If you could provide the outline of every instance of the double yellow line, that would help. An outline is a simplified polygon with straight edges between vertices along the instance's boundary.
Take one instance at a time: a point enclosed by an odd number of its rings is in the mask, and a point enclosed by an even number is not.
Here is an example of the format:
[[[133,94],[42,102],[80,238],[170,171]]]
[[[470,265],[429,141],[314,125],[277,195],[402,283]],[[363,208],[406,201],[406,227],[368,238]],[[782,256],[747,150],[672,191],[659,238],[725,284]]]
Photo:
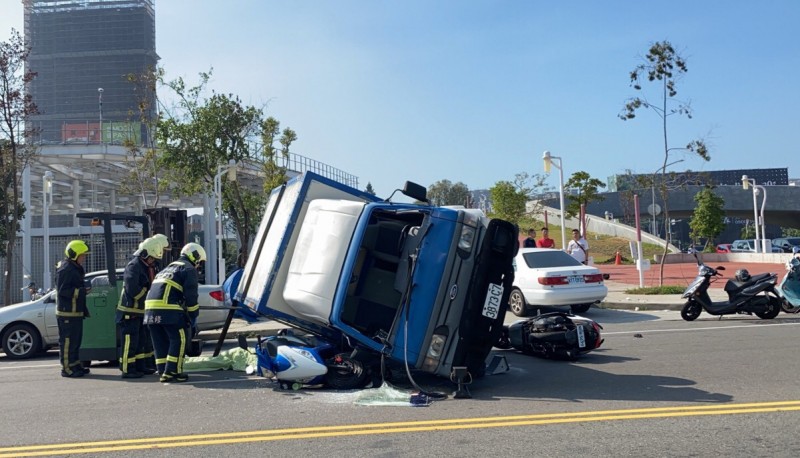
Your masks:
[[[76,443],[6,447],[0,447],[0,457],[15,457],[114,452],[132,450],[143,450],[255,442],[364,435],[508,427],[603,421],[681,417],[712,415],[748,414],[800,411],[800,400],[772,402],[653,408],[546,414],[435,420],[295,428],[149,438]]]

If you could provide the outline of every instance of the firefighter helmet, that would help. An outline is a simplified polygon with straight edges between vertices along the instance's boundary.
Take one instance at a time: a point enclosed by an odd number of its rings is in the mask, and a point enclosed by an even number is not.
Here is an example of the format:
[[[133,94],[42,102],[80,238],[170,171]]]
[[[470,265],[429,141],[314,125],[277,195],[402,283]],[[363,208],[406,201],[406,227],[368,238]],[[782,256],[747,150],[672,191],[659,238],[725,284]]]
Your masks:
[[[205,250],[201,245],[192,242],[187,244],[183,247],[181,251],[181,255],[185,255],[189,260],[191,262],[195,265],[207,259]]]
[[[137,254],[141,257],[145,258],[147,257],[151,257],[155,259],[161,259],[163,256],[163,247],[161,243],[153,237],[146,239],[140,243],[138,249]]]
[[[88,245],[82,240],[74,240],[69,242],[65,250],[65,255],[71,260],[76,260],[81,255],[86,254],[90,252]]]

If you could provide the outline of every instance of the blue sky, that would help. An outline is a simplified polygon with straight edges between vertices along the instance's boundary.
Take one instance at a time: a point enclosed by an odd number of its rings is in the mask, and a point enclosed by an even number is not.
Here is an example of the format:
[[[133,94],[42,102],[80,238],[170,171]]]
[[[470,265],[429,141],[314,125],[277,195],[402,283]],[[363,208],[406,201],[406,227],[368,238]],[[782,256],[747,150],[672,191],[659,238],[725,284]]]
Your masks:
[[[664,162],[660,122],[654,114],[643,112],[633,121],[622,122],[617,116],[626,99],[634,94],[627,76],[654,41],[670,40],[687,60],[689,71],[678,84],[679,98],[692,101],[694,119],[672,118],[669,125],[671,146],[680,146],[695,138],[705,137],[712,148],[710,163],[687,156],[674,170],[716,170],[732,168],[789,167],[789,177],[799,177],[797,144],[800,127],[800,33],[800,2],[789,0],[756,2],[752,1],[482,1],[362,0],[358,1],[156,0],[157,50],[167,74],[195,81],[197,73],[214,67],[211,89],[240,96],[244,102],[260,106],[299,134],[293,151],[357,175],[362,188],[370,181],[379,195],[387,195],[407,179],[427,186],[440,179],[463,182],[473,189],[489,188],[498,180],[512,180],[516,172],[543,173],[541,155],[546,149],[563,158],[565,179],[580,169],[603,180],[626,169],[649,174]],[[1,0],[0,39],[5,40],[11,27],[22,30],[23,14],[21,0]],[[556,170],[547,183],[558,187]]]

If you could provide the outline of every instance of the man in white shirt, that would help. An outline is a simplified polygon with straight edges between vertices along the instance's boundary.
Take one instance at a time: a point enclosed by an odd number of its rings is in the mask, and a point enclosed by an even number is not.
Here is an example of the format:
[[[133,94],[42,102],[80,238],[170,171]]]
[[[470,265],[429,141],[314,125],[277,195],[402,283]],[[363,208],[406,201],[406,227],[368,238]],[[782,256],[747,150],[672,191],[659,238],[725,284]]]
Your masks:
[[[569,254],[578,261],[583,264],[587,264],[589,256],[588,253],[589,247],[588,243],[581,235],[580,231],[577,229],[572,229],[572,240],[568,243],[566,251]]]

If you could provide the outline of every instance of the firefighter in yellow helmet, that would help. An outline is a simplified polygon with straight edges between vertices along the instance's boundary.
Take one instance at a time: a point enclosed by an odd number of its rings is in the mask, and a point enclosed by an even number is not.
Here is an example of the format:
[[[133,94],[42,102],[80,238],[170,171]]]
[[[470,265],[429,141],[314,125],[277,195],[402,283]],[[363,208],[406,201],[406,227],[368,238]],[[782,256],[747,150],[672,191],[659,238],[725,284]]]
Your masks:
[[[141,242],[138,249],[125,268],[123,276],[123,287],[117,308],[115,318],[120,339],[119,350],[119,367],[122,373],[122,378],[139,378],[147,374],[154,374],[156,370],[153,358],[153,350],[149,335],[143,325],[145,297],[150,288],[155,276],[154,263],[163,256],[162,244],[156,240],[149,238]]]
[[[85,259],[90,250],[87,244],[82,240],[73,240],[66,245],[65,252],[66,258],[59,263],[55,274],[56,300],[56,312],[59,334],[59,352],[62,377],[77,378],[89,373],[89,369],[83,368],[79,358],[79,350],[81,345],[83,330],[83,319],[89,316],[86,301],[85,271],[83,265]]]
[[[144,359],[144,374],[151,374],[156,372],[156,367],[153,346],[148,326],[142,326],[142,331],[140,344],[142,352],[137,360],[137,364],[140,368],[142,366],[140,359]],[[165,254],[170,247],[170,243],[166,235],[162,234],[155,234],[146,240],[155,241],[157,245],[151,245],[150,251],[159,255],[151,265],[149,270],[151,281],[159,271],[162,266]],[[144,241],[139,244],[139,251],[144,249]]]
[[[161,375],[160,379],[161,383],[172,382],[185,382],[189,377],[183,371],[183,362],[187,346],[190,340],[190,328],[195,322],[199,312],[198,297],[198,279],[197,266],[206,259],[206,253],[202,246],[196,243],[188,243],[182,248],[180,257],[157,274],[145,302],[144,324],[149,328],[155,352],[157,370]]]

